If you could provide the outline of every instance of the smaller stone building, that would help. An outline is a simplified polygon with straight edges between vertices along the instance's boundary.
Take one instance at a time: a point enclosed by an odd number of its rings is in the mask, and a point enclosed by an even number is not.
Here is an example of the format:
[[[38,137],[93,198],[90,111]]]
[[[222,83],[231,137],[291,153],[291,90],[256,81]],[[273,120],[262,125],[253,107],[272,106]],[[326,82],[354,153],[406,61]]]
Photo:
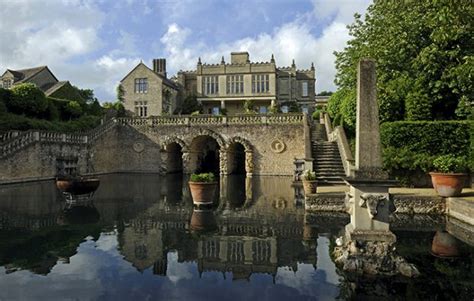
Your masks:
[[[0,78],[0,87],[7,89],[19,84],[26,83],[30,83],[34,84],[45,93],[45,95],[49,97],[62,98],[66,95],[69,100],[82,100],[82,98],[78,92],[73,88],[69,81],[59,81],[46,65],[32,68],[16,70],[7,69]]]
[[[137,116],[143,117],[164,115],[173,113],[179,104],[178,97],[179,88],[174,82],[167,78],[166,67],[166,59],[153,59],[153,69],[151,69],[142,62],[141,62],[121,80],[120,84],[124,93],[124,106],[127,111]]]

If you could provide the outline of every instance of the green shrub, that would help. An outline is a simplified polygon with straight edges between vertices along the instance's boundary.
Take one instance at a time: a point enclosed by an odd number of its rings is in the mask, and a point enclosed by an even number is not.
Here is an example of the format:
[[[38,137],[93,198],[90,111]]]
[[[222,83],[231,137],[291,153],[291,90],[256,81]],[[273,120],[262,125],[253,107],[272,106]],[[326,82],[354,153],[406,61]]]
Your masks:
[[[319,120],[320,118],[320,116],[321,112],[317,110],[315,110],[312,115],[313,120]]]
[[[9,101],[6,104],[8,111],[14,113],[19,114],[23,114],[27,116],[34,117],[39,117],[47,110],[48,104],[45,96],[43,92],[33,84],[29,83],[14,85],[11,89],[12,94]]]
[[[315,172],[310,170],[306,170],[303,174],[303,179],[309,181],[313,181],[317,180],[316,174]]]
[[[410,185],[409,178],[413,175],[426,173],[435,169],[434,162],[439,156],[448,155],[458,157],[469,158],[469,162],[465,162],[466,168],[474,170],[474,121],[398,121],[396,122],[386,122],[381,125],[381,141],[383,149],[383,164],[385,169],[389,171],[392,175],[397,175],[399,180],[403,183]]]
[[[435,171],[443,173],[462,173],[467,171],[467,162],[465,157],[458,157],[451,154],[447,155],[443,155],[438,157],[433,161],[433,165],[435,169]]]
[[[190,178],[190,181],[193,182],[198,182],[211,183],[216,181],[215,177],[213,173],[202,173],[198,174],[192,174]]]
[[[250,113],[254,112],[254,101],[250,99],[246,99],[244,102],[244,107],[245,113]]]

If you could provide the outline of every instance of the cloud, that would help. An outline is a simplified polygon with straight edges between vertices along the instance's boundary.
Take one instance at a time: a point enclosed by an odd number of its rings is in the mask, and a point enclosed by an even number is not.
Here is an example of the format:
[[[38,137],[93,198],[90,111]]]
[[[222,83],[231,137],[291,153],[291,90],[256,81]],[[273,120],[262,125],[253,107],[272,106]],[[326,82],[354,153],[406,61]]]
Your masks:
[[[345,24],[334,22],[324,30],[320,37],[316,37],[312,34],[310,25],[300,21],[296,21],[282,25],[271,34],[263,33],[254,38],[245,38],[229,43],[220,44],[215,46],[208,46],[201,42],[193,44],[188,43],[188,38],[192,33],[190,29],[181,27],[174,23],[169,26],[167,32],[160,40],[165,48],[171,73],[181,69],[186,70],[196,68],[197,58],[201,57],[203,62],[212,63],[219,63],[221,56],[225,56],[226,62],[230,60],[230,51],[249,51],[252,61],[269,61],[273,53],[275,57],[277,66],[289,66],[294,58],[298,68],[303,69],[309,69],[313,61],[316,66],[317,90],[334,90],[333,80],[335,72],[333,50],[342,50],[349,37]]]

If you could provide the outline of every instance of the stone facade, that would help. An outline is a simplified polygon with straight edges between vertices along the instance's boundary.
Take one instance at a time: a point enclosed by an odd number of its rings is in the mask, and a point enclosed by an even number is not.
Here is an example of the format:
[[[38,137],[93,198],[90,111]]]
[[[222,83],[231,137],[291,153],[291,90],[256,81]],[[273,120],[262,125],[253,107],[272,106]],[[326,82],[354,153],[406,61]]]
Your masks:
[[[230,114],[244,112],[244,101],[252,100],[256,111],[262,113],[267,111],[271,105],[278,104],[283,107],[289,107],[292,103],[296,103],[309,110],[314,106],[315,92],[315,70],[313,64],[309,70],[297,70],[294,61],[290,67],[277,68],[273,55],[269,62],[251,62],[247,52],[232,52],[230,63],[226,63],[223,57],[220,64],[205,64],[199,60],[195,71],[179,71],[177,81],[184,90],[183,95],[196,95],[198,99],[203,105],[203,112],[212,114],[224,109]],[[215,89],[209,89],[209,82]]]
[[[30,178],[35,179],[51,178],[62,172],[84,174],[94,174],[120,172],[163,173],[170,171],[181,171],[175,167],[169,171],[170,157],[182,164],[181,169],[184,173],[197,172],[202,165],[202,160],[209,148],[213,146],[215,164],[220,174],[225,175],[231,173],[236,162],[235,145],[240,145],[245,157],[239,164],[243,165],[247,175],[294,175],[294,158],[305,159],[305,144],[310,142],[305,140],[304,131],[306,121],[303,115],[293,115],[225,117],[160,117],[144,119],[138,118],[130,118],[114,119],[85,135],[78,135],[38,132],[28,132],[12,135],[0,145],[0,182],[18,181]]]
[[[131,114],[142,117],[157,116],[171,114],[175,111],[179,103],[177,96],[179,91],[177,85],[165,77],[166,72],[157,69],[159,64],[154,63],[155,70],[150,69],[141,61],[134,69],[121,80],[120,84],[124,92],[124,108]]]

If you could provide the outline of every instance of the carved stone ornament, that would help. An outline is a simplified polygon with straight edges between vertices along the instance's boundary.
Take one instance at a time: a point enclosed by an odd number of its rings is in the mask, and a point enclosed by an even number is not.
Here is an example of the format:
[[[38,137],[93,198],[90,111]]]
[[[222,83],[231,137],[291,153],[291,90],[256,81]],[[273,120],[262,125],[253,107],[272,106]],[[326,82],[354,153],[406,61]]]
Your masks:
[[[133,150],[138,153],[140,153],[145,149],[145,145],[143,143],[139,142],[135,142],[133,145]]]
[[[286,147],[286,144],[282,141],[279,139],[275,139],[271,144],[271,148],[273,152],[277,153],[281,153],[285,151]]]
[[[360,197],[360,201],[359,205],[362,207],[367,208],[369,212],[369,214],[373,219],[377,214],[377,210],[378,206],[384,206],[388,203],[389,199],[388,194],[372,193],[363,193]]]

